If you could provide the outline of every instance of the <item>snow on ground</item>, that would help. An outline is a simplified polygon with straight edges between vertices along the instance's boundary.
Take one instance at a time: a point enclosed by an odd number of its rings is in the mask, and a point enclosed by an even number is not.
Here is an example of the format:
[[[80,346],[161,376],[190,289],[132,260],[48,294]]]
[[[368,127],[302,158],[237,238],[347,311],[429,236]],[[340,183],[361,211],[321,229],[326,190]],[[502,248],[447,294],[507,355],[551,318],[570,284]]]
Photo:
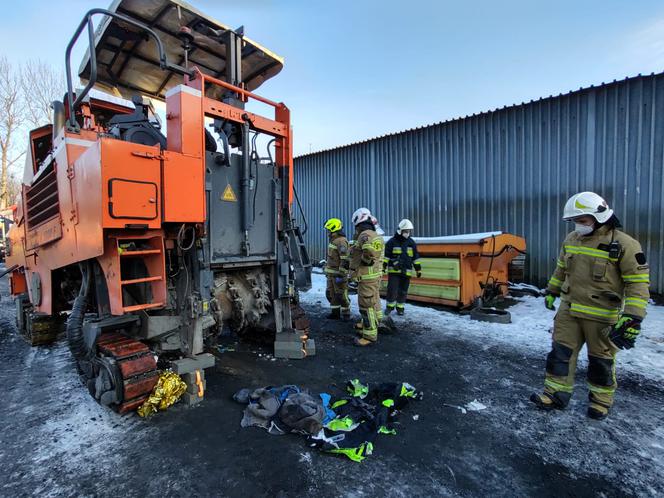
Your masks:
[[[432,332],[431,340],[436,339],[441,334],[454,334],[455,338],[482,342],[485,350],[497,343],[538,354],[545,355],[550,349],[554,313],[545,308],[543,299],[530,296],[520,297],[518,303],[510,308],[512,324],[496,324],[471,320],[469,316],[420,305],[407,306],[407,319],[412,322],[417,322],[428,327]],[[620,351],[617,356],[617,370],[632,372],[653,380],[664,381],[664,307],[651,304],[648,308],[648,315],[642,325],[642,331],[634,349]],[[306,303],[328,305],[325,296],[326,279],[324,275],[313,273],[312,278],[312,289],[302,295],[302,301]],[[585,352],[579,355],[579,365],[586,365]],[[351,296],[353,310],[357,310],[357,296]],[[382,299],[383,308],[385,303]]]
[[[583,375],[577,378],[577,392],[566,411],[547,413],[539,412],[527,400],[530,393],[540,388],[544,372],[545,355],[549,352],[554,313],[546,309],[542,298],[523,297],[511,308],[512,324],[500,324],[472,321],[469,316],[420,305],[407,305],[405,317],[394,317],[397,328],[406,332],[409,325],[418,331],[417,342],[422,348],[402,361],[422,361],[422,356],[435,364],[451,352],[444,348],[466,340],[479,351],[477,357],[467,357],[473,372],[472,378],[457,372],[471,387],[460,395],[454,392],[434,393],[426,399],[437,399],[448,411],[444,412],[445,422],[463,427],[464,420],[473,419],[478,427],[491,426],[494,437],[510,447],[510,451],[523,452],[550,465],[556,465],[573,479],[581,479],[585,475],[610,483],[616,495],[661,496],[664,471],[664,429],[658,385],[664,378],[664,307],[651,305],[635,349],[618,353],[618,382],[624,384],[618,395],[618,407],[607,421],[599,423],[584,416],[587,404]],[[469,453],[463,455],[463,468],[486,472],[486,459],[499,468],[506,456]],[[311,291],[301,295],[306,305],[326,307],[324,275],[315,274]],[[504,474],[487,475],[488,481],[506,479],[518,488],[526,484],[518,484],[526,474],[513,474],[507,466]],[[523,364],[523,371],[504,369],[502,361],[512,362],[520,357]],[[500,349],[519,354],[500,356]],[[588,364],[583,352],[578,363]],[[356,297],[352,296],[353,306],[357,311]]]
[[[120,478],[125,461],[127,448],[139,440],[152,434],[152,428],[138,417],[122,417],[96,403],[81,384],[76,373],[70,353],[65,343],[61,342],[51,347],[34,348],[29,351],[23,368],[14,373],[18,385],[28,387],[35,398],[27,403],[23,391],[16,388],[5,401],[10,410],[20,411],[22,417],[30,427],[25,427],[19,443],[23,449],[18,463],[21,469],[30,468],[41,485],[34,491],[41,496],[75,495],[78,489],[78,477],[93,472],[101,477]],[[18,475],[10,475],[10,480],[2,485],[6,492],[20,494],[20,490],[12,489],[12,483],[20,480]],[[62,485],[62,476],[69,476],[70,488]],[[9,341],[22,341],[16,334],[4,340]],[[99,490],[89,489],[90,494],[96,494]],[[40,377],[45,378],[45,382],[34,381]]]

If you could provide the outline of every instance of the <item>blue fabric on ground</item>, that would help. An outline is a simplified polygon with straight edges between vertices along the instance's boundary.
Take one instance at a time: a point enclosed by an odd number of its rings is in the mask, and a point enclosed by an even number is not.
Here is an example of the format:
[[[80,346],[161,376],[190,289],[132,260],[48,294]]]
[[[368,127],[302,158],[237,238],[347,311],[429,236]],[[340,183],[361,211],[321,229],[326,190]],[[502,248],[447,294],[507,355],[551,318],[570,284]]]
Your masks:
[[[323,421],[323,425],[327,424],[330,421],[337,417],[335,413],[330,407],[331,395],[324,393],[320,393],[319,395],[321,399],[323,404],[323,408],[325,409],[326,415],[325,419]]]

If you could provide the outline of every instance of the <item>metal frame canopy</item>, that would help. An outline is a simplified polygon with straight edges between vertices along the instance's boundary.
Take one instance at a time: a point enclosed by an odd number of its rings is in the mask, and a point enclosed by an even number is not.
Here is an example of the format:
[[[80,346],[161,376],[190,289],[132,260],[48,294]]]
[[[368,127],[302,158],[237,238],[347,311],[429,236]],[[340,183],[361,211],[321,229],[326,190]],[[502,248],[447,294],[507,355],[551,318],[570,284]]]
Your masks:
[[[231,28],[202,13],[182,0],[114,0],[108,10],[141,22],[156,32],[163,43],[168,59],[182,66],[185,61],[183,42],[177,35],[182,27],[189,28],[193,36],[188,55],[189,68],[198,67],[201,73],[220,79],[225,74],[227,49],[222,34]],[[162,70],[154,41],[134,27],[121,20],[105,16],[95,31],[95,50],[98,67],[96,87],[116,89],[126,99],[139,92],[163,100],[169,89],[184,82],[182,75]],[[267,80],[279,73],[283,67],[283,59],[250,39],[242,36],[242,82],[249,91],[254,90]],[[87,52],[79,68],[79,76],[84,83],[90,78],[90,58]]]

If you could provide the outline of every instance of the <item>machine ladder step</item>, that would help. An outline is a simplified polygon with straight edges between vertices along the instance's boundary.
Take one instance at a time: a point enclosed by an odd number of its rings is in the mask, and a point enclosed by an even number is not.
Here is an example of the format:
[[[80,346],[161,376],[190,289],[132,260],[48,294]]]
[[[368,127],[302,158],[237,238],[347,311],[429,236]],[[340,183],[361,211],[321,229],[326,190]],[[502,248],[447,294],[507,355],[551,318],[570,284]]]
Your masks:
[[[149,250],[144,250],[124,251],[120,253],[120,257],[133,257],[153,255],[158,255],[162,254],[162,251],[158,249],[147,249]]]
[[[159,281],[163,280],[163,276],[151,276],[149,277],[145,277],[121,281],[121,285],[129,285],[150,282]]]
[[[158,308],[162,307],[166,304],[163,302],[156,302],[154,303],[140,304],[123,307],[123,311],[127,313],[137,311]]]

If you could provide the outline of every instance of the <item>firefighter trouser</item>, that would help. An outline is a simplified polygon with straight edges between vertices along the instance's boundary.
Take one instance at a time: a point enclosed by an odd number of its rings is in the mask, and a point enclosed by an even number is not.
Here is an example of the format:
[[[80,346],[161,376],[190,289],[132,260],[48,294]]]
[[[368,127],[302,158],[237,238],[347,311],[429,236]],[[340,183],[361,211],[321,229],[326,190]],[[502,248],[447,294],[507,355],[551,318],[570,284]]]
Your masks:
[[[590,392],[589,397],[592,406],[601,411],[607,411],[612,404],[614,395],[617,385],[615,375],[615,355],[617,350],[602,331],[611,325],[603,322],[573,317],[570,313],[570,306],[568,302],[562,301],[554,320],[554,327],[552,349],[547,357],[546,366],[545,391],[559,401],[562,406],[566,406],[572,394],[578,354],[584,343],[587,345],[589,363],[587,374],[587,381]]]
[[[338,277],[333,275],[328,275],[327,280],[326,297],[332,310],[339,309],[343,315],[350,315],[350,301],[348,295],[347,281],[345,278],[341,283],[336,283],[335,280]]]
[[[360,280],[358,286],[358,304],[362,320],[362,337],[371,341],[376,341],[378,334],[378,323],[382,318],[382,311],[379,292],[380,282],[380,278],[377,277],[369,280]]]
[[[400,273],[388,273],[388,281],[386,297],[387,305],[387,310],[392,310],[396,307],[397,308],[404,309],[410,283],[410,277]]]

